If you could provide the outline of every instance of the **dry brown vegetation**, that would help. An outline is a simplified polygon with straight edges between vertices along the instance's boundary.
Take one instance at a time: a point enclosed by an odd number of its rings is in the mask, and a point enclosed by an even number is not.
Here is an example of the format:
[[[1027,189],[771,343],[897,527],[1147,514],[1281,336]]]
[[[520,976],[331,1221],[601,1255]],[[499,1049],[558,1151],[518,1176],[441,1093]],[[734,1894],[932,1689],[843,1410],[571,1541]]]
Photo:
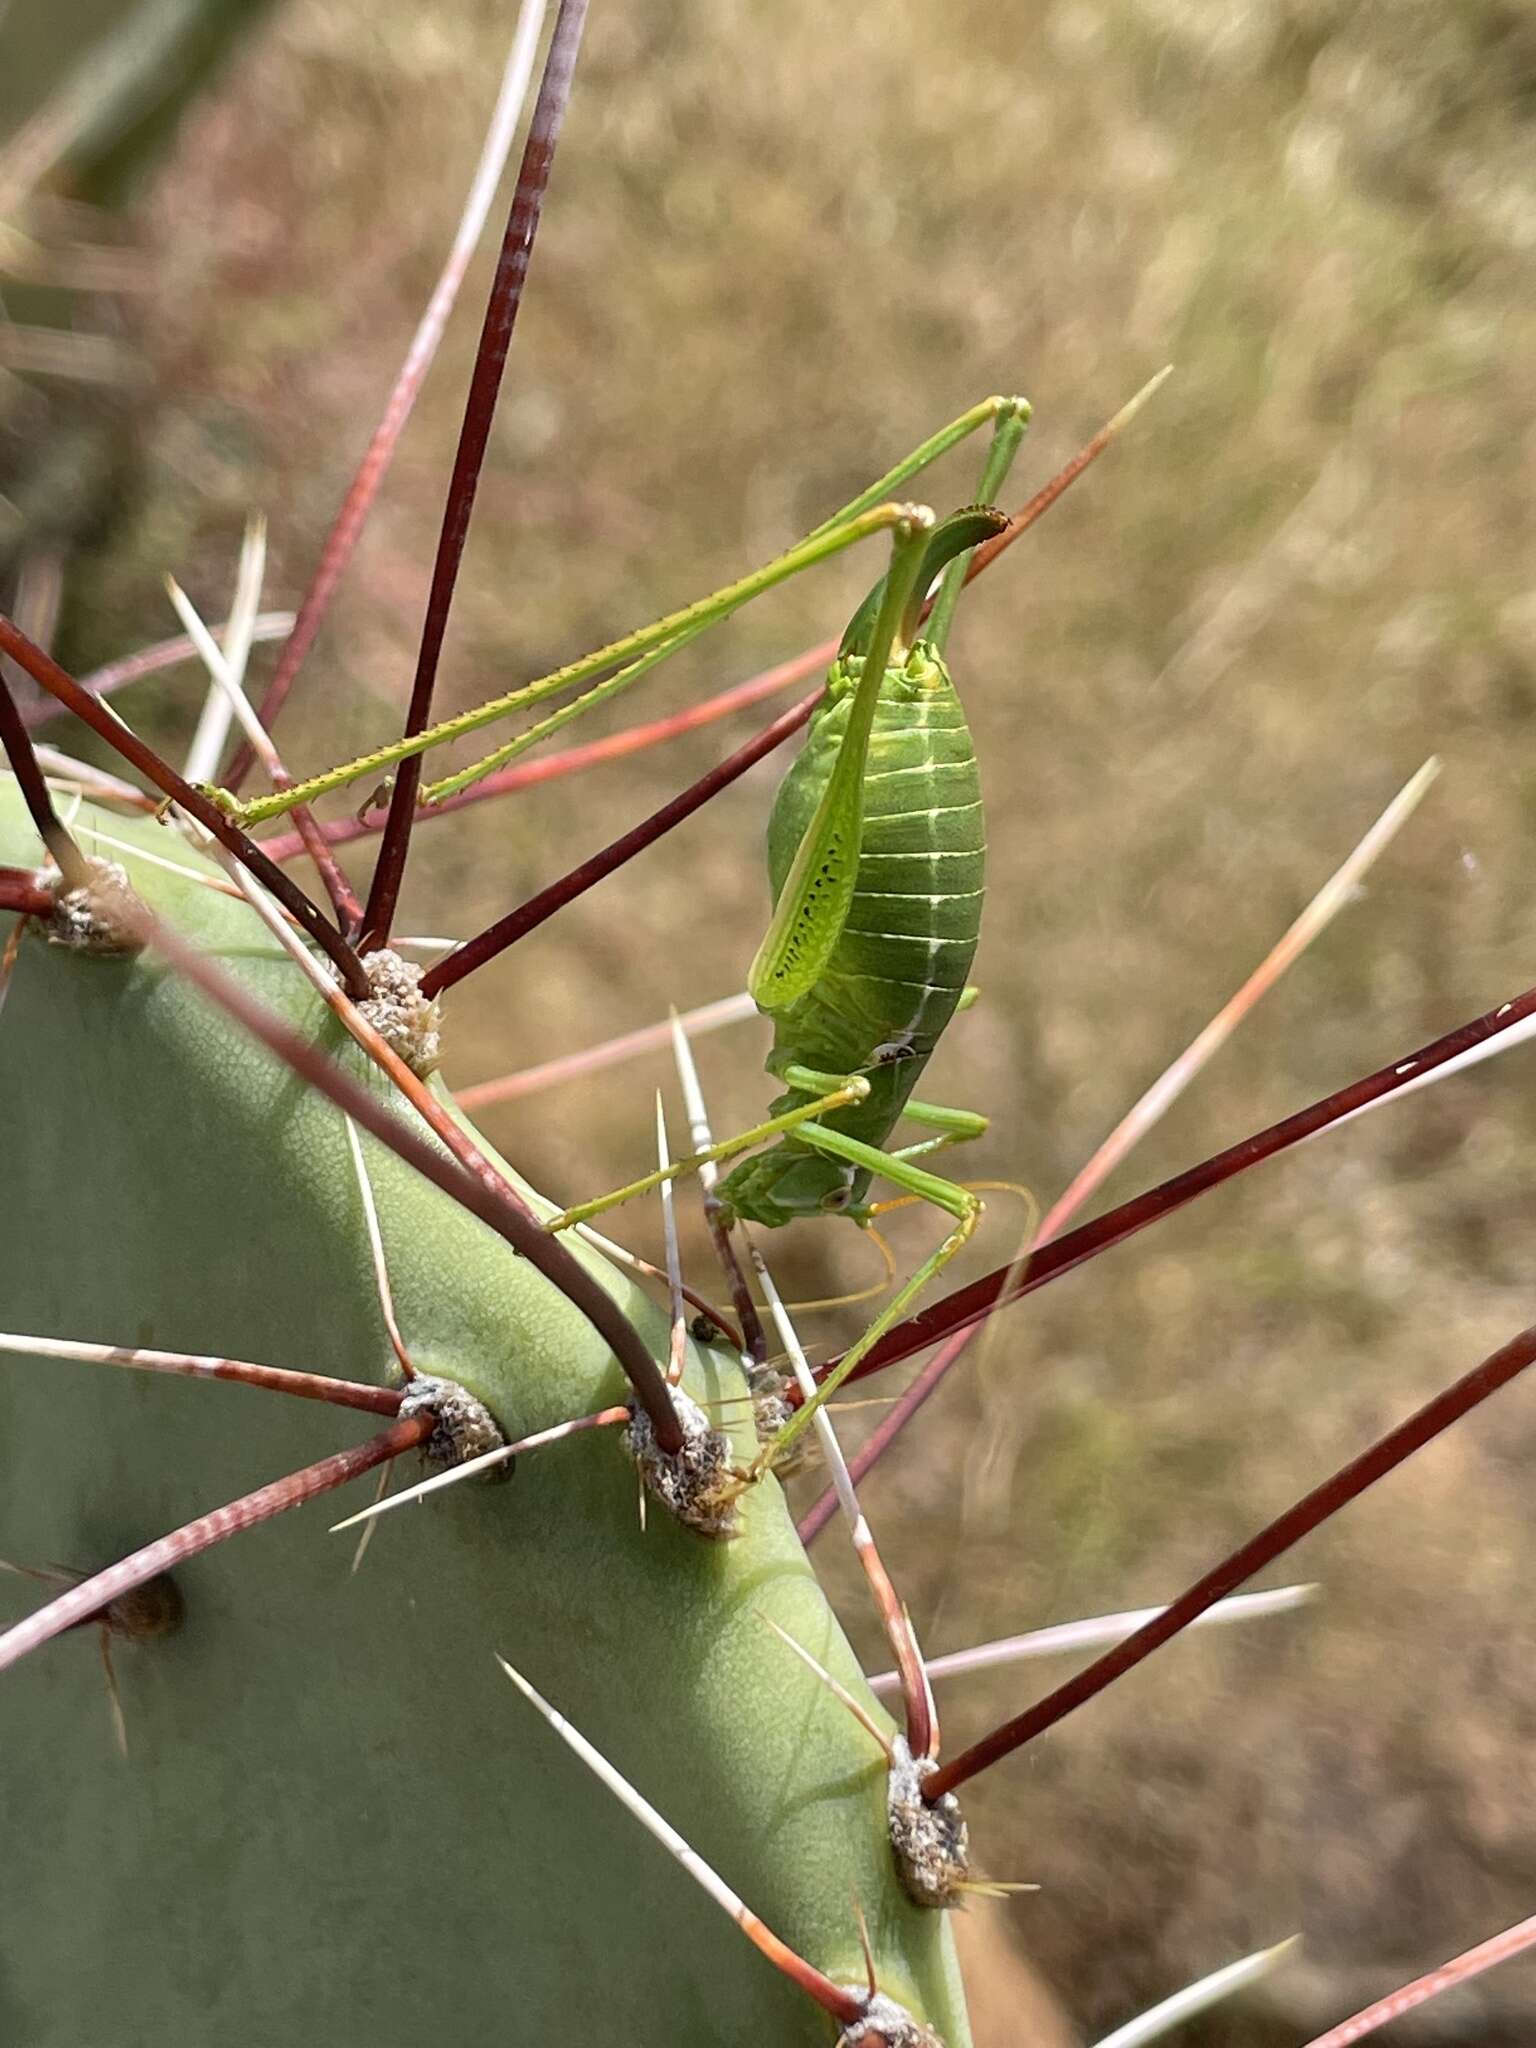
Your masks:
[[[935,425],[987,390],[1023,388],[1037,407],[1019,497],[1165,360],[1178,374],[1121,447],[967,600],[954,647],[991,791],[992,878],[978,1008],[954,1028],[930,1090],[995,1118],[967,1166],[1053,1196],[1101,1133],[1254,962],[1399,784],[1432,751],[1447,772],[1376,878],[1124,1175],[1125,1193],[1514,993],[1533,978],[1528,878],[1536,835],[1536,428],[1536,16],[1496,0],[1086,0],[865,7],[608,0],[595,9],[452,631],[444,699],[465,704],[693,595],[781,547]],[[1309,1961],[1276,1984],[1276,2043],[1531,1909],[1532,1391],[1515,1389],[1348,1514],[1294,1562],[1326,1590],[1311,1614],[1176,1646],[970,1797],[986,1861],[1043,1891],[998,1911],[1087,2035],[1227,1957],[1301,1927]],[[1014,1311],[868,1495],[896,1574],[932,1649],[1160,1596],[1533,1314],[1530,1053],[1517,1053],[1303,1151]],[[246,507],[272,517],[274,601],[294,598],[430,283],[472,161],[509,20],[479,0],[421,9],[293,0],[187,131],[145,227],[159,264],[144,335],[156,382],[131,495],[72,581],[67,651],[85,662],[168,631],[157,572],[173,566],[209,609],[221,602]],[[486,974],[455,1007],[450,1077],[475,1080],[737,988],[766,913],[758,844],[773,775],[766,770]],[[283,735],[296,766],[388,730],[403,698],[476,315],[475,287],[425,398],[358,566]],[[647,810],[731,742],[719,732],[422,832],[407,927],[467,931]],[[573,1199],[645,1166],[654,1063],[493,1116],[490,1131],[537,1183]],[[875,566],[863,559],[800,581],[655,678],[643,711],[678,705],[836,628]],[[1400,2040],[1527,2041],[1536,1964],[1490,1980]],[[721,1126],[765,1100],[752,1027],[704,1048]],[[856,1283],[872,1255],[832,1227],[781,1255],[803,1292]],[[1044,1682],[1016,1672],[947,1688],[951,1745]],[[151,733],[186,724],[187,676],[137,708]],[[980,1259],[1004,1257],[1019,1217],[998,1199]],[[832,1536],[822,1546],[858,1627],[861,1601]],[[1214,2024],[1206,2042],[1265,2040],[1254,2017]],[[931,486],[941,502],[970,494],[971,456]]]

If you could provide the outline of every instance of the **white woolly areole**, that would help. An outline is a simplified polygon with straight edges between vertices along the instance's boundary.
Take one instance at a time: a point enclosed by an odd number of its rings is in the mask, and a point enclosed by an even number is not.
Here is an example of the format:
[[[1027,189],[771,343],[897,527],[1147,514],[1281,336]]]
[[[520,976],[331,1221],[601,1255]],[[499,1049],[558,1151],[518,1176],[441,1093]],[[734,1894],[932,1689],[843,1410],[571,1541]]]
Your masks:
[[[424,969],[387,948],[363,954],[361,962],[371,993],[357,1004],[358,1010],[392,1049],[418,1076],[426,1077],[441,1061],[441,1012],[438,1003],[421,996],[419,985]]]
[[[948,1792],[930,1804],[922,1798],[922,1783],[939,1768],[930,1758],[914,1758],[903,1735],[893,1736],[887,1792],[888,1823],[898,1868],[908,1894],[918,1905],[939,1908],[953,1904],[969,1872],[968,1831],[956,1796]]]
[[[755,1431],[761,1444],[772,1443],[796,1413],[787,1396],[792,1380],[771,1366],[758,1366],[755,1362],[745,1367],[749,1393],[752,1399]],[[793,1446],[788,1456],[776,1465],[775,1470],[782,1477],[800,1461]]]
[[[78,952],[103,957],[121,957],[142,951],[143,940],[123,926],[123,908],[132,897],[128,873],[121,863],[89,857],[90,880],[78,887],[66,889],[56,881],[53,911],[44,928],[50,942]]]
[[[914,2019],[899,2003],[882,1993],[877,1992],[868,1998],[862,2015],[840,2034],[836,2048],[944,2048],[944,2043],[935,2031]]]
[[[451,1467],[503,1446],[506,1440],[488,1409],[459,1383],[447,1378],[418,1372],[406,1385],[399,1413],[403,1421],[425,1413],[434,1419],[434,1430],[423,1446],[424,1454],[435,1463]],[[511,1463],[497,1469],[500,1477],[511,1476]]]
[[[705,1412],[681,1387],[670,1390],[674,1410],[683,1433],[683,1444],[675,1454],[664,1453],[657,1444],[649,1415],[636,1403],[624,1433],[624,1445],[638,1467],[647,1490],[686,1525],[702,1535],[727,1540],[739,1534],[737,1505],[742,1483],[735,1469],[730,1437],[711,1425]]]

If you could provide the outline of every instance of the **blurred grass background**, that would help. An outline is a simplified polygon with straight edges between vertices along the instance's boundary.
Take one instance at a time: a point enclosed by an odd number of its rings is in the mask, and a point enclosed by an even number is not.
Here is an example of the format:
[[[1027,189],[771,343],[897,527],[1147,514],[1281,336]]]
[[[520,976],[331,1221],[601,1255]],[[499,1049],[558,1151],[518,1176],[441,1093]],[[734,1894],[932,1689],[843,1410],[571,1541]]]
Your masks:
[[[994,1117],[965,1168],[1053,1197],[1120,1112],[1222,1001],[1426,754],[1446,773],[1371,882],[1110,1190],[1127,1194],[1516,992],[1532,978],[1527,880],[1535,841],[1536,13],[1488,0],[1056,0],[1038,6],[602,1],[593,12],[460,590],[440,702],[467,705],[716,585],[781,547],[985,391],[1023,389],[1037,411],[1012,499],[1019,501],[1165,360],[1178,372],[1123,443],[965,601],[953,649],[990,790],[991,882],[976,1009],[951,1032],[928,1091]],[[1085,2039],[1192,1976],[1299,1927],[1308,1943],[1260,2011],[1209,2023],[1206,2044],[1287,2042],[1531,1909],[1533,1393],[1516,1388],[1316,1537],[1277,1575],[1323,1582],[1311,1613],[1178,1644],[967,1797],[983,1865],[1042,1891],[974,1914],[1034,1962]],[[1534,1315],[1531,1053],[1524,1051],[1304,1149],[1011,1312],[867,1492],[891,1566],[932,1651],[1074,1615],[1157,1600]],[[222,612],[248,507],[272,520],[268,602],[294,602],[433,280],[472,165],[512,21],[480,0],[427,9],[287,0],[191,120],[136,224],[149,287],[123,304],[144,365],[114,496],[79,503],[60,649],[81,666],[173,631],[158,576],[173,567],[209,616]],[[542,1059],[738,988],[767,913],[759,843],[777,761],[461,991],[453,1004],[448,1075],[461,1084]],[[390,731],[403,699],[489,262],[479,265],[355,568],[280,736],[296,770]],[[421,831],[404,928],[466,933],[643,814],[749,730],[748,721]],[[571,1200],[645,1169],[655,1060],[493,1113],[489,1133],[547,1191]],[[682,705],[840,627],[877,563],[842,561],[753,608],[654,679],[613,724]],[[1536,1964],[1518,1964],[1393,2031],[1406,2043],[1530,2041]],[[850,1229],[826,1227],[774,1244],[785,1282],[814,1295],[860,1283],[874,1257]],[[701,1048],[719,1127],[760,1114],[763,1032],[750,1025]],[[957,1746],[1062,1673],[1059,1665],[948,1685],[945,1747]],[[124,705],[153,737],[184,735],[198,694],[189,671]],[[867,1655],[885,1661],[834,1533],[821,1559]],[[998,1197],[973,1269],[1007,1257],[1022,1213]],[[977,450],[927,486],[942,505],[971,495]],[[910,1215],[892,1232],[910,1260],[934,1229]],[[816,1319],[827,1346],[858,1324]],[[696,1236],[690,1277],[715,1284]]]

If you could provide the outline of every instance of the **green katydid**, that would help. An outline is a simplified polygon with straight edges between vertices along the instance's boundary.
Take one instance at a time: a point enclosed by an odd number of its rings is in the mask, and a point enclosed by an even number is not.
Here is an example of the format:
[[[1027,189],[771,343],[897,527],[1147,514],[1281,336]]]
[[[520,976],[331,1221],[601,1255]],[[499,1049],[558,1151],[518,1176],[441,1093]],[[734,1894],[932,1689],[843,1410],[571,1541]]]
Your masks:
[[[843,1359],[817,1400],[823,1400],[972,1235],[983,1206],[976,1194],[917,1165],[918,1157],[985,1131],[984,1116],[914,1101],[910,1094],[961,999],[979,935],[985,846],[979,779],[973,745],[942,652],[969,550],[1005,523],[986,508],[969,508],[940,523],[915,508],[894,529],[891,567],[850,623],[804,748],[781,785],[768,835],[775,914],[749,974],[749,991],[776,1027],[767,1067],[786,1087],[765,1123],[615,1193],[566,1211],[550,1228],[585,1221],[674,1173],[778,1139],[772,1149],[740,1164],[720,1185],[719,1197],[733,1215],[769,1227],[832,1211],[867,1221],[866,1193],[875,1174],[951,1216],[952,1230]],[[983,499],[996,495],[1021,440],[1029,409],[1019,400],[1000,409],[982,484]],[[881,1148],[903,1115],[938,1134],[894,1153]],[[928,634],[918,635],[925,597],[938,571],[945,571]],[[782,1429],[772,1449],[782,1452],[811,1419],[810,1403]]]

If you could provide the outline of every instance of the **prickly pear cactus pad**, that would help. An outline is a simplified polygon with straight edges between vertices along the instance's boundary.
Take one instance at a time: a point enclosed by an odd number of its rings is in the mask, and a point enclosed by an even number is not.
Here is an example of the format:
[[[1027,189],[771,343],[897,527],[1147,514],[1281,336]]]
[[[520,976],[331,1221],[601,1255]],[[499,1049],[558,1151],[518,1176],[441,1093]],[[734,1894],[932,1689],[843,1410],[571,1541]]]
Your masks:
[[[881,1989],[959,2048],[970,2040],[944,1916],[907,1902],[890,1857],[883,1762],[869,1736],[764,1623],[774,1619],[884,1721],[818,1588],[771,1476],[746,1491],[737,1540],[708,1542],[653,1505],[641,1529],[634,1467],[610,1428],[520,1458],[509,1483],[471,1482],[386,1519],[354,1572],[355,1538],[326,1528],[367,1496],[360,1485],[221,1544],[174,1572],[185,1613],[176,1632],[112,1647],[130,1753],[115,1744],[94,1626],[67,1633],[4,1675],[0,1774],[7,1843],[0,1935],[0,2029],[34,2048],[325,2041],[341,2048],[418,2048],[422,2040],[825,2045],[833,2023],[763,1960],[533,1716],[493,1661],[502,1652],[624,1771],[786,1941],[840,1983],[864,1983],[855,1901],[867,1919]],[[47,942],[34,924],[23,938],[0,1022],[1,1300],[11,1330],[226,1354],[383,1384],[393,1373],[342,1116],[151,954],[99,959]],[[196,1515],[366,1435],[370,1418],[252,1391],[14,1356],[0,1362],[4,1457],[0,1554],[17,1566],[91,1572]],[[452,1378],[486,1404],[509,1440],[623,1399],[624,1382],[591,1324],[506,1244],[369,1138],[364,1141],[402,1334],[419,1369]],[[198,948],[358,1075],[386,1088],[260,922],[169,829],[85,808],[75,830],[118,838],[132,887]],[[42,854],[11,782],[0,779],[0,862],[35,866]],[[621,1275],[580,1251],[662,1358],[666,1318]],[[733,1359],[693,1350],[685,1384],[705,1404],[741,1393]],[[26,1612],[37,1588],[5,1578],[6,1620]]]
[[[1370,45],[1337,25],[1254,38],[1055,8],[1049,35],[1012,39],[988,10],[297,6],[183,150],[142,222],[125,203],[257,0],[68,0],[18,32],[0,0],[0,2048],[1098,2048],[1188,2038],[1341,2048],[1536,1943],[1519,1829],[1486,1758],[1521,1756],[1519,1429],[1464,1436],[1381,1508],[1397,1471],[1536,1364],[1536,1325],[1464,1345],[1521,1268],[1518,1082],[1463,1073],[1536,1031],[1529,948],[1500,868],[1520,844],[1518,669],[1524,589],[1484,532],[1519,529],[1509,488],[1529,407],[1479,277],[1509,273],[1486,204],[1384,174],[1336,89]],[[1477,224],[1442,331],[1424,320],[1424,251]],[[1423,137],[1442,141],[1453,42],[1416,60]],[[1378,1513],[1327,1549],[1313,1539],[1379,1482]],[[483,1113],[548,1199],[483,1146]]]

